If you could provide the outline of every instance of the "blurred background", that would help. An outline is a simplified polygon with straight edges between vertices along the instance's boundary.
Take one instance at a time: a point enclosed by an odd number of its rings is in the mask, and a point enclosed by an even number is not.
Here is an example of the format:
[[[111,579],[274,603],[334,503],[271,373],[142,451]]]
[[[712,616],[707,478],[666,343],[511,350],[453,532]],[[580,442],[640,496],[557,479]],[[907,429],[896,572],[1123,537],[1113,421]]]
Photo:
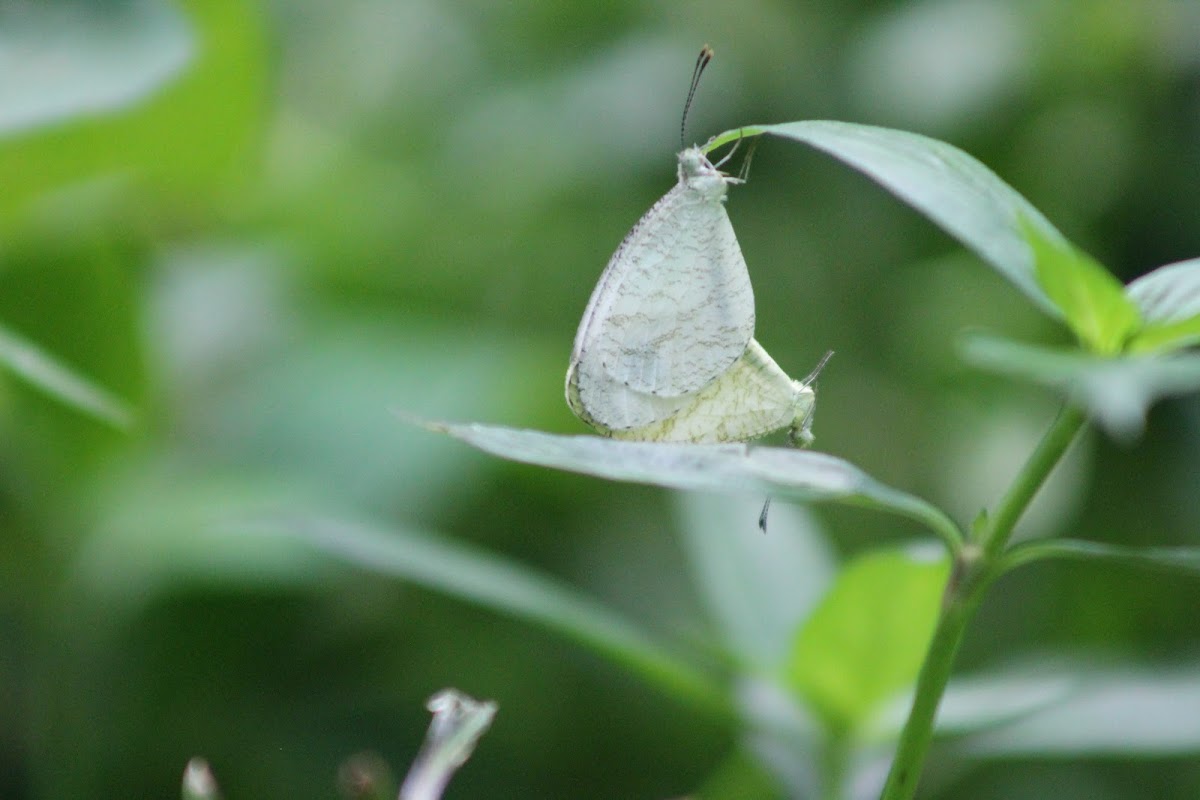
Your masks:
[[[326,513],[463,540],[550,574],[669,636],[700,641],[710,634],[675,535],[683,522],[669,493],[504,463],[400,421],[392,411],[582,434],[562,398],[563,377],[579,317],[604,264],[633,222],[673,184],[680,112],[696,52],[707,41],[716,51],[687,126],[689,144],[742,124],[827,117],[904,128],[947,140],[980,158],[1124,280],[1200,251],[1200,4],[1187,0],[660,2],[112,0],[37,2],[0,3],[0,323],[127,401],[137,418],[126,431],[103,424],[0,372],[0,798],[174,797],[187,759],[207,756],[229,797],[336,797],[338,764],[355,752],[377,751],[402,773],[426,729],[425,698],[447,684],[499,702],[499,717],[447,797],[665,798],[695,790],[737,736],[573,643],[452,598],[339,565],[308,550],[230,533],[222,522],[266,509]],[[835,350],[821,381],[815,447],[853,461],[881,480],[943,505],[962,522],[993,501],[1056,410],[1053,396],[970,371],[955,356],[955,334],[978,327],[1041,343],[1067,339],[979,261],[862,177],[798,145],[766,139],[728,206],[756,287],[759,340],[794,378]],[[963,647],[963,671],[1027,652],[1088,652],[1160,667],[1198,663],[1200,588],[1190,581],[1113,568],[1048,565],[1022,572],[995,587]],[[1193,397],[1156,406],[1142,441],[1123,446],[1090,436],[1058,473],[1021,535],[1060,533],[1115,542],[1200,545],[1200,403]],[[970,771],[939,789],[938,797],[1197,797],[1200,761],[1179,754],[1151,759],[1022,759]],[[865,512],[817,509],[833,548],[843,556],[912,536],[916,529]]]

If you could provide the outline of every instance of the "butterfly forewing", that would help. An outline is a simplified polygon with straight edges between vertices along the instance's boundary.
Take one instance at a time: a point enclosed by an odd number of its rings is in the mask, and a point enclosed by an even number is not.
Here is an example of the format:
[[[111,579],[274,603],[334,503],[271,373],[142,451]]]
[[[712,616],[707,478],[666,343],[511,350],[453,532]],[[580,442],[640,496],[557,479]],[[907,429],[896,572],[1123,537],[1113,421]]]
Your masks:
[[[746,266],[723,204],[727,179],[712,167],[697,149],[681,154],[680,182],[643,217],[614,254],[592,295],[576,339],[568,381],[591,418],[611,428],[629,428],[660,420],[679,406],[667,400],[689,396],[716,380],[742,355],[754,332],[754,301]]]
[[[668,397],[689,394],[709,384],[741,355],[753,335],[755,318],[753,296],[745,262],[723,205],[685,191],[680,195],[671,217],[672,229],[663,230],[642,249],[644,257],[633,259],[624,283],[630,290],[620,294],[611,308],[611,323],[600,330],[597,343],[601,352],[616,357],[603,359],[609,376],[635,390]]]

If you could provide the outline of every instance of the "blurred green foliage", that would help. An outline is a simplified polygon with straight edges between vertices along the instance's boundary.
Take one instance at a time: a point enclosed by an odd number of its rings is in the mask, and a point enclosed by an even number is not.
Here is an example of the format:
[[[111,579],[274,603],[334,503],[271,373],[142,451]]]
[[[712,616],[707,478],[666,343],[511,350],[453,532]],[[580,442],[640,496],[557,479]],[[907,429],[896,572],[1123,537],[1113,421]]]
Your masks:
[[[835,730],[851,729],[866,719],[875,706],[910,686],[921,664],[933,627],[948,570],[945,559],[926,559],[924,563],[894,552],[879,552],[862,557],[843,572],[836,586],[805,622],[796,639],[789,679]],[[847,665],[863,670],[861,675]]]
[[[708,40],[718,52],[688,127],[694,141],[738,124],[827,117],[903,127],[953,142],[986,162],[1122,280],[1200,253],[1200,10],[1188,0],[1014,2],[967,0],[879,3],[489,3],[371,0],[356,3],[132,0],[64,0],[0,5],[0,324],[133,407],[136,423],[124,433],[60,404],[6,372],[0,380],[0,798],[168,796],[191,756],[207,757],[228,797],[334,797],[339,762],[375,750],[400,770],[422,741],[425,697],[448,684],[499,703],[500,715],[447,797],[668,797],[723,783],[750,793],[736,726],[664,695],[570,642],[406,583],[348,568],[292,543],[241,534],[240,522],[275,511],[365,519],[393,529],[433,529],[548,572],[659,632],[705,648],[720,637],[694,587],[696,513],[672,514],[663,492],[499,463],[399,422],[390,410],[582,433],[560,396],[574,329],[596,277],[626,229],[672,184],[679,109],[696,47]],[[969,369],[955,355],[954,334],[973,325],[1055,345],[1067,337],[997,277],[915,215],[846,169],[798,148],[765,141],[728,207],[757,287],[758,337],[787,371],[801,375],[829,348],[839,354],[822,376],[816,447],[849,459],[888,483],[970,516],[1006,483],[1053,411],[1052,398]],[[1162,667],[1196,662],[1196,582],[1104,567],[1043,565],[998,584],[964,643],[963,672],[1055,651]],[[1022,535],[1067,531],[1108,543],[1199,544],[1200,407],[1194,397],[1160,404],[1136,447],[1093,438],[1044,494]],[[930,797],[1194,798],[1200,783],[1194,752],[1060,762],[1008,745],[1002,768],[939,776]],[[846,557],[914,532],[862,511],[821,511],[832,545]]]

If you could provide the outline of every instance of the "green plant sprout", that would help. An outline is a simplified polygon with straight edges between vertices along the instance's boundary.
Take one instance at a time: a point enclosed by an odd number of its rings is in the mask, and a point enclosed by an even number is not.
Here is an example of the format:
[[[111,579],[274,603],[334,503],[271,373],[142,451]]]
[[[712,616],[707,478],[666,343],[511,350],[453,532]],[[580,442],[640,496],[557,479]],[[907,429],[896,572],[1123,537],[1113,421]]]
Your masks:
[[[1073,682],[1069,666],[1057,678],[1001,676],[998,684],[949,684],[960,640],[991,584],[1019,566],[1052,558],[1114,562],[1200,574],[1200,549],[1120,546],[1062,538],[1012,544],[1013,528],[1089,420],[1119,439],[1139,435],[1149,406],[1159,398],[1200,390],[1200,356],[1183,351],[1200,337],[1200,258],[1163,267],[1125,286],[1067,241],[1033,206],[974,158],[948,144],[911,133],[839,122],[810,121],[738,128],[713,138],[706,151],[739,138],[768,135],[808,144],[863,172],[970,248],[1044,312],[1065,324],[1079,343],[1072,349],[1053,349],[980,335],[964,339],[961,355],[977,367],[1050,387],[1061,395],[1063,406],[1002,497],[965,527],[923,499],[880,483],[850,463],[829,454],[753,445],[626,442],[591,436],[565,436],[479,424],[431,423],[427,426],[502,458],[607,478],[688,490],[865,507],[915,520],[941,541],[941,556],[885,549],[863,555],[847,565],[820,598],[752,635],[765,617],[780,617],[771,600],[750,601],[744,596],[799,577],[767,574],[786,564],[798,571],[813,568],[807,556],[774,554],[768,559],[736,552],[761,546],[730,537],[698,545],[702,565],[740,563],[744,577],[716,589],[715,616],[724,617],[739,675],[776,700],[749,699],[606,610],[564,588],[493,557],[415,535],[401,539],[332,521],[296,520],[284,526],[327,551],[372,569],[423,583],[558,630],[601,651],[697,708],[739,720],[747,729],[789,748],[791,764],[763,755],[759,763],[793,796],[847,797],[889,741],[894,749],[881,791],[883,800],[914,797],[934,735],[979,732],[995,745],[1005,728],[1075,704],[1102,702],[1121,709],[1137,679],[1128,675]],[[791,724],[767,718],[781,704],[797,711]],[[903,724],[888,711],[909,691]],[[770,539],[793,534],[774,530]]]

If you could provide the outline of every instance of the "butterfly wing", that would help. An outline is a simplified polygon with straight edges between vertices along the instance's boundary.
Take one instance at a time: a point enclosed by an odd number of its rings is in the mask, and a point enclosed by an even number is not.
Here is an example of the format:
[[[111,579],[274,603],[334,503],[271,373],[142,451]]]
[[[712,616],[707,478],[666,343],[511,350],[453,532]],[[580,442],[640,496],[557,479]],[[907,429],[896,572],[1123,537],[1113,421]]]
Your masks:
[[[786,427],[805,432],[815,403],[815,393],[811,387],[791,379],[756,341],[752,339],[743,356],[715,381],[691,397],[671,414],[645,426],[611,433],[614,438],[653,441],[708,443],[747,441]]]
[[[753,294],[745,262],[721,200],[724,192],[703,191],[695,183],[681,181],[642,218],[614,254],[594,291],[578,333],[568,383],[574,382],[579,401],[611,428],[625,428],[649,423],[678,408],[682,399],[713,382],[741,356],[752,337],[755,323]]]

